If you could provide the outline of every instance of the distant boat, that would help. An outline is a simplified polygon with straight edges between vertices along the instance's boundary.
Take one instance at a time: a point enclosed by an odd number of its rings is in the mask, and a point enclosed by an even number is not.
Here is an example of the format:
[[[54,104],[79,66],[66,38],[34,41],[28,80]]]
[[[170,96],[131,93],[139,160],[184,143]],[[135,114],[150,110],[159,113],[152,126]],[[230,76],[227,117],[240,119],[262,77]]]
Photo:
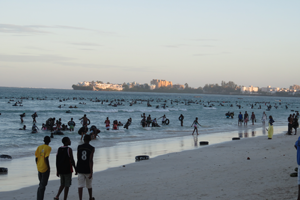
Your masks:
[[[240,99],[244,99],[242,98],[237,98]]]
[[[203,98],[200,96],[193,96],[196,98]]]

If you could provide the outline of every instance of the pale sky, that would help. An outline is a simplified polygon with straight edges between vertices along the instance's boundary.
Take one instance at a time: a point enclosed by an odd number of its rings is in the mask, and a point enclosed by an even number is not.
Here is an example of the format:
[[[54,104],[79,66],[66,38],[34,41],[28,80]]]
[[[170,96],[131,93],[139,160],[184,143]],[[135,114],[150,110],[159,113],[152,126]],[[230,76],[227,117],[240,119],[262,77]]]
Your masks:
[[[56,88],[71,89],[72,84],[84,81],[100,80],[106,82],[117,83],[130,82],[149,83],[153,79],[163,79],[171,81],[175,84],[182,84],[187,83],[193,87],[202,87],[207,83],[221,83],[221,81],[233,81],[239,85],[264,87],[268,85],[276,87],[288,87],[294,84],[300,85],[299,73],[300,69],[300,0],[294,0],[202,0],[128,0],[124,1],[112,0],[108,1],[94,0],[85,1],[71,0],[60,1],[56,0],[46,1],[30,0],[22,1],[1,0],[0,5],[0,86],[21,87]]]

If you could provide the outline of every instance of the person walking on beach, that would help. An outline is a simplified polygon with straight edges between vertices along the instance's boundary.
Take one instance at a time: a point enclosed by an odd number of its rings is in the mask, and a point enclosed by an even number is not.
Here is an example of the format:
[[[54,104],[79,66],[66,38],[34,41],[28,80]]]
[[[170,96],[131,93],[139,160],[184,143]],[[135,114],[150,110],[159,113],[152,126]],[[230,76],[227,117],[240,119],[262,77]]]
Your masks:
[[[74,167],[75,171],[75,175],[77,175],[77,171],[75,166],[75,162],[73,156],[72,149],[67,146],[71,145],[71,141],[70,141],[69,137],[65,137],[61,140],[64,146],[58,148],[57,154],[56,157],[56,161],[57,177],[60,177],[60,181],[61,185],[60,186],[57,194],[54,198],[54,200],[59,200],[59,196],[64,189],[64,200],[67,200],[68,193],[69,191],[69,187],[71,186],[72,178],[72,174],[73,170],[72,166]]]
[[[298,196],[297,200],[300,200],[300,136],[297,141],[295,143],[294,147],[296,148],[297,152],[297,156],[298,172],[298,181],[297,179],[298,183]]]
[[[267,119],[267,116],[265,112],[263,112],[262,119],[262,123],[264,126]]]
[[[269,117],[269,122],[268,135],[268,139],[272,139],[273,133],[273,124],[275,121],[273,119],[271,115]]]
[[[241,123],[242,126],[243,120],[243,116],[240,111],[240,114],[238,116],[238,127]]]
[[[73,120],[73,118],[70,119],[72,120],[68,122],[69,128],[70,126],[70,131],[74,131],[74,126],[75,128],[76,124]]]
[[[48,181],[50,173],[50,170],[49,157],[51,150],[51,146],[50,148],[49,144],[51,141],[51,140],[49,136],[45,136],[44,139],[44,144],[39,146],[38,147],[35,153],[37,169],[38,170],[39,186],[37,192],[37,200],[43,200],[45,191]]]
[[[191,127],[194,126],[194,129],[192,135],[194,135],[195,130],[198,136],[199,135],[198,132],[197,124],[198,125],[202,126],[198,123],[198,119],[197,116],[193,123]]]
[[[36,112],[32,115],[33,121],[33,123],[36,123],[36,117],[38,117],[38,116]]]
[[[23,120],[24,116],[25,118],[25,113],[24,113],[20,115],[21,123],[25,122]]]
[[[247,111],[245,111],[244,118],[244,125],[247,125],[247,123],[249,120],[248,119],[248,115]]]
[[[251,118],[252,124],[253,126],[255,121],[256,123],[256,120],[254,112],[252,112]]]
[[[93,159],[95,148],[88,143],[92,140],[91,139],[90,135],[85,135],[84,138],[84,144],[78,146],[77,151],[77,162],[78,182],[78,188],[79,200],[82,200],[82,197],[83,187],[87,187],[89,195],[89,200],[94,200],[94,198],[92,195],[92,187],[93,167]]]
[[[180,123],[181,121],[181,126],[183,126],[183,122],[184,116],[181,114],[178,119],[179,119]]]

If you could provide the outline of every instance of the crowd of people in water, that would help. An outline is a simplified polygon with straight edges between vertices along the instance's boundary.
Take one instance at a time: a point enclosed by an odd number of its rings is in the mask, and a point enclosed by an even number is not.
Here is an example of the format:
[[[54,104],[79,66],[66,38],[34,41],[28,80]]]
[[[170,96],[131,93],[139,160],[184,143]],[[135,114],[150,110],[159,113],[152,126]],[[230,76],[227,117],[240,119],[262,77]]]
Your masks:
[[[42,124],[41,130],[46,131],[51,131],[51,135],[63,135],[63,131],[73,131],[76,124],[72,117],[68,124],[63,124],[61,118],[57,120],[54,118],[49,118],[46,122]],[[181,103],[185,105],[197,104],[202,105],[207,108],[213,108],[216,106],[225,106],[234,107],[234,104],[228,101],[209,101],[205,102],[201,100],[170,100],[170,106]],[[153,117],[149,114],[148,116],[143,112],[140,123],[142,127],[159,127],[169,125],[170,120],[164,115],[157,118]],[[78,130],[78,134],[80,134],[82,139],[84,135],[89,134],[93,140],[99,137],[100,129],[93,125],[89,128],[88,127],[91,123],[90,118],[89,120],[85,114],[80,120],[82,127]],[[125,129],[129,128],[132,122],[132,118],[127,119],[127,121],[124,125],[121,121],[116,120],[110,121],[108,116],[104,122],[106,130],[119,130],[121,126]],[[249,121],[254,125],[258,120],[254,112],[249,113],[246,110],[245,113],[239,112],[238,117],[238,126],[247,126]],[[262,105],[266,105],[266,111],[269,111],[273,108],[278,109],[280,105],[287,109],[290,104],[282,105],[280,100],[279,103],[272,104],[269,102],[258,102],[245,104],[252,109],[256,108],[258,109],[262,109]],[[297,135],[297,129],[299,125],[298,121],[299,117],[299,111],[296,111],[288,117],[288,134],[290,135],[294,129]],[[120,106],[124,106],[126,101],[123,99],[103,100],[97,99],[88,99],[92,102],[98,102],[102,104],[106,103],[109,106],[115,107]],[[272,130],[273,124],[275,121],[271,115],[268,117],[264,111],[261,118],[262,125],[268,124],[269,126],[268,131]],[[146,102],[148,107],[152,107],[151,103],[155,101],[154,99],[149,99],[145,100],[141,99],[136,99],[131,101],[129,106],[133,106],[135,104]],[[38,116],[36,112],[31,115],[33,120],[32,133],[36,133],[40,130],[36,125],[36,119]],[[194,128],[192,134],[197,133],[198,135],[198,126],[201,126],[196,117],[191,126]],[[160,108],[167,109],[167,100],[161,99],[156,99],[156,102],[162,102],[162,105],[156,105],[155,108]],[[234,112],[229,111],[224,115],[229,119],[234,119]],[[16,101],[12,106],[22,106],[22,100],[27,98],[21,98],[21,100]],[[184,116],[181,114],[178,118],[181,126],[183,126]],[[240,109],[243,108],[239,101],[235,101],[235,106]],[[76,106],[67,106],[64,104],[57,107],[60,108],[66,107],[70,108],[79,108]],[[25,112],[24,114],[20,114],[21,123],[24,123]],[[70,97],[66,99],[60,99],[59,102],[70,101]],[[22,130],[26,130],[26,125],[19,129]],[[36,98],[39,100],[45,100],[48,98]],[[82,105],[86,105],[86,102],[78,102]],[[72,100],[78,100],[75,96]],[[9,100],[9,104],[15,100]],[[72,113],[69,109],[66,113]],[[87,100],[83,98],[78,98],[81,100]],[[161,123],[158,121],[161,120]]]

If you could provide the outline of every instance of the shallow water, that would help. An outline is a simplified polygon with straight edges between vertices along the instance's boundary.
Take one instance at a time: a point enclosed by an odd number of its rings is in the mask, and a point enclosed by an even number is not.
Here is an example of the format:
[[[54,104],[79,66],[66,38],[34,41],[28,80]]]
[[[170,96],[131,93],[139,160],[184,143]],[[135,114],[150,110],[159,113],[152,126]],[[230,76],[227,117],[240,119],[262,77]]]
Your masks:
[[[80,143],[80,137],[77,132],[81,125],[79,120],[85,113],[91,121],[91,125],[95,125],[101,130],[100,139],[91,142],[96,147],[104,147],[113,146],[121,142],[157,139],[162,138],[178,137],[191,134],[193,129],[191,125],[196,116],[199,118],[199,123],[203,126],[198,128],[200,133],[212,134],[218,132],[222,132],[236,130],[237,126],[237,118],[238,112],[243,112],[248,111],[249,115],[253,112],[256,114],[258,123],[253,127],[260,127],[262,112],[267,110],[265,103],[257,104],[252,110],[249,105],[257,102],[270,102],[266,105],[278,105],[278,109],[273,108],[266,113],[273,116],[276,125],[285,125],[287,120],[288,115],[292,113],[291,110],[296,110],[300,107],[299,98],[259,97],[236,96],[222,95],[201,95],[201,98],[197,98],[195,94],[175,94],[141,93],[79,91],[69,90],[47,89],[13,88],[6,88],[2,87],[0,90],[0,114],[0,154],[8,154],[15,158],[19,158],[29,156],[33,156],[37,146],[41,144],[45,135],[50,135],[50,131],[41,131],[36,134],[31,134],[32,119],[31,116],[36,111],[38,115],[37,120],[37,125],[40,129],[42,125],[49,117],[61,118],[63,123],[67,124],[72,116],[77,124],[74,132],[64,131],[65,136],[69,136],[75,147]],[[143,128],[140,124],[142,113],[150,114],[152,118],[158,118],[165,114],[170,121],[169,126]],[[130,117],[134,120],[128,130],[121,128],[116,131],[106,131],[104,122],[107,116],[111,122],[116,119],[124,124]],[[64,136],[55,136],[51,143],[54,154],[61,143],[61,138]],[[22,127],[19,115],[25,112],[24,122],[28,130],[17,130]],[[109,106],[109,102],[118,98],[123,105],[115,107]],[[233,119],[227,119],[224,114],[229,111],[236,113]],[[180,114],[184,115],[184,125],[182,128],[178,119]],[[130,106],[129,105],[132,100],[144,100]],[[22,101],[22,106],[11,106],[17,101]],[[150,100],[152,107],[147,107],[146,100]],[[101,100],[108,100],[108,102],[94,102],[96,99]],[[76,109],[72,109],[68,108],[70,105],[79,107]],[[162,104],[166,104],[166,109],[161,108]],[[240,110],[236,104],[242,105]],[[258,105],[262,105],[262,109],[258,109]],[[65,113],[69,109],[73,113]],[[212,107],[205,107],[203,106],[213,105]],[[280,100],[283,105],[279,105]],[[219,104],[223,102],[223,107]],[[62,104],[62,108],[57,107]],[[160,108],[155,108],[158,104]],[[208,101],[213,101],[209,104],[208,105]],[[288,109],[284,108],[287,104]],[[81,102],[87,105],[79,104]],[[229,106],[233,103],[233,107]]]
[[[263,128],[250,128],[240,127],[237,131],[209,134],[193,135],[160,139],[138,141],[126,142],[121,142],[114,146],[108,147],[96,148],[94,160],[94,172],[106,170],[107,168],[120,167],[135,162],[135,156],[140,155],[148,155],[152,159],[158,156],[167,154],[200,148],[204,148],[207,146],[199,146],[200,141],[208,141],[210,146],[218,143],[231,141],[233,142],[233,144],[240,141],[232,141],[232,139],[234,137],[239,137],[242,139],[247,139],[259,136],[266,136],[262,139],[267,139],[265,127]],[[34,161],[34,157],[26,157],[22,158],[9,160],[1,160],[2,165],[9,169],[8,175],[0,175],[0,191],[10,191],[38,184],[36,166]],[[60,180],[56,177],[55,160],[55,155],[51,154],[50,157],[51,172],[49,180]],[[286,128],[284,127],[274,127],[274,133],[279,134],[284,132]],[[76,145],[71,144],[71,148],[76,149]],[[148,161],[139,161],[143,163]],[[76,151],[74,151],[74,155],[76,155]],[[74,174],[73,177],[77,177]]]

